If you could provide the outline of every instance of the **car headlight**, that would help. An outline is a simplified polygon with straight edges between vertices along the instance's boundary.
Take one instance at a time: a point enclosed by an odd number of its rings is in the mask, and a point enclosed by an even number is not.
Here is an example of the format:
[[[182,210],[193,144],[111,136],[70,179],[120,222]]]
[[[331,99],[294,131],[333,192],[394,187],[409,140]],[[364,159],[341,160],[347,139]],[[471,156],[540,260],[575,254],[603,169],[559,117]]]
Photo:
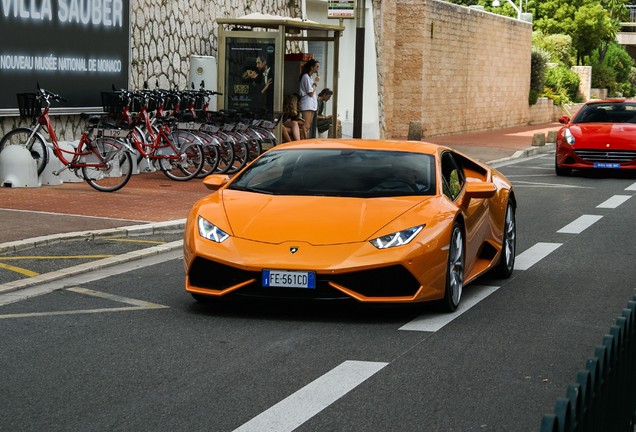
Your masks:
[[[567,144],[568,143],[570,145],[574,145],[576,140],[570,130],[571,129],[565,129],[564,132],[564,138]]]
[[[219,228],[200,216],[198,216],[198,226],[199,234],[203,237],[207,239],[215,242],[220,243],[227,239],[229,235]]]
[[[410,243],[415,237],[424,227],[426,225],[420,225],[387,235],[370,240],[370,243],[374,246],[379,249],[385,249],[398,246],[404,245]]]

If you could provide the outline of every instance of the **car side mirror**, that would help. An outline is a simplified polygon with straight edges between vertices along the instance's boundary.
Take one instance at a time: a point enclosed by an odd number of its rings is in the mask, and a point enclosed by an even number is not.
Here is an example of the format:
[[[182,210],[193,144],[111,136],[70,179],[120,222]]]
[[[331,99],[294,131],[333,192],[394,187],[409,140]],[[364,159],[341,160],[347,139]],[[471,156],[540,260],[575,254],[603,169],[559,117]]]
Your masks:
[[[218,190],[220,188],[225,185],[230,181],[230,177],[228,175],[218,174],[212,174],[204,178],[203,182],[207,189],[214,191]]]
[[[564,115],[559,118],[559,123],[564,124],[568,124],[570,121],[570,117]]]
[[[467,206],[471,199],[486,199],[491,198],[495,195],[497,191],[497,187],[493,183],[481,181],[467,181],[464,196],[462,201],[462,205]]]

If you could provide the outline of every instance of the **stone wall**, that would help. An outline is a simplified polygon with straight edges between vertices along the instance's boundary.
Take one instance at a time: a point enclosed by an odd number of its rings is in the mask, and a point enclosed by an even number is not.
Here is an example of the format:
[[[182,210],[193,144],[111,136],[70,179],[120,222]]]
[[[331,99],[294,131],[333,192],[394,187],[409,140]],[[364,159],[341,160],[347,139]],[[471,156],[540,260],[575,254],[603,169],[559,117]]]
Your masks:
[[[295,17],[300,16],[299,2],[287,0],[237,0],[227,1],[191,0],[131,0],[131,68],[130,85],[131,89],[142,89],[144,81],[148,81],[153,87],[156,80],[162,88],[187,88],[189,69],[189,59],[191,55],[217,56],[218,47],[218,26],[215,22],[217,18],[237,17],[256,12]],[[72,140],[80,135],[83,125],[77,116],[55,116],[54,121],[59,140]],[[17,117],[0,117],[0,137],[8,131],[25,123]]]
[[[381,132],[385,138],[406,138],[410,122],[421,122],[424,136],[432,136],[509,127],[529,123],[530,119],[528,102],[530,71],[532,26],[528,23],[469,8],[434,0],[374,0],[378,44],[380,92]]]

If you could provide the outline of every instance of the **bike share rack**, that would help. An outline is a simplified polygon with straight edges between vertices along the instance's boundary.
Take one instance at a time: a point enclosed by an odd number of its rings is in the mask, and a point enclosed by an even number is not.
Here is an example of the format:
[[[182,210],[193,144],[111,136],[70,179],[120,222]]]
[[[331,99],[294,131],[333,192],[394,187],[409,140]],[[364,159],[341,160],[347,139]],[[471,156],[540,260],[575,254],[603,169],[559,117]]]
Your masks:
[[[19,145],[12,145],[5,148],[0,154],[0,186],[13,188],[20,187],[39,187],[40,183],[38,178],[36,162],[31,155],[30,151],[24,147]]]
[[[64,183],[81,182],[84,181],[71,170],[66,169],[56,176],[52,172],[58,172],[64,168],[61,162],[53,153],[53,148],[47,145],[48,157],[48,161],[43,171],[40,176],[41,185],[60,185]],[[59,145],[62,150],[73,152],[77,146],[79,142],[59,141]]]

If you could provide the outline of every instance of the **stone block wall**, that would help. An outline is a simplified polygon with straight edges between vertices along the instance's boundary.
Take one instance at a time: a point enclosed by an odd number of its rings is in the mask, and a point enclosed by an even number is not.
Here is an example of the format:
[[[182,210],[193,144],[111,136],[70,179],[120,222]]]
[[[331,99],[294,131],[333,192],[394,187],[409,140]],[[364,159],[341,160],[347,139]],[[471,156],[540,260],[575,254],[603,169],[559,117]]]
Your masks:
[[[300,17],[300,2],[287,0],[244,0],[222,1],[194,0],[131,0],[130,20],[131,24],[131,66],[130,89],[142,89],[145,80],[153,87],[157,81],[162,88],[186,88],[189,74],[189,58],[193,55],[217,56],[218,48],[218,26],[215,22],[217,18],[237,17],[256,12],[267,14]],[[83,125],[78,116],[55,116],[54,121],[59,140],[70,140],[80,136]],[[27,124],[17,117],[0,117],[0,137],[13,128]]]
[[[532,25],[528,23],[469,8],[435,0],[374,0],[378,44],[381,126],[381,132],[385,138],[406,138],[410,122],[422,122],[423,136],[432,136],[509,127],[528,123],[530,119],[528,101],[530,74]]]

